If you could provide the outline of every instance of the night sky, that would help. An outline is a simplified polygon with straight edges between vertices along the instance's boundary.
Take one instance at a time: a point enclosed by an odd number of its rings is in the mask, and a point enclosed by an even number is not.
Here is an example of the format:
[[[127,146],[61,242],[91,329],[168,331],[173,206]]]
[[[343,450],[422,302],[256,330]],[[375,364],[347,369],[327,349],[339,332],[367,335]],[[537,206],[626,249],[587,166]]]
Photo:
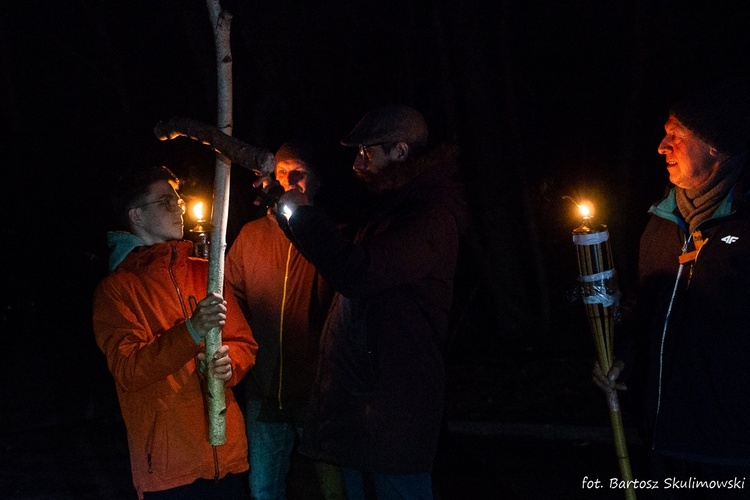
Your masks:
[[[562,196],[592,199],[611,233],[616,264],[626,294],[632,282],[638,237],[645,224],[647,206],[662,193],[666,180],[663,161],[656,151],[670,102],[688,88],[718,79],[746,75],[749,31],[744,2],[608,1],[533,1],[515,2],[417,1],[224,2],[233,16],[234,136],[273,151],[290,137],[315,140],[324,151],[328,186],[326,205],[335,217],[345,218],[360,199],[349,175],[354,152],[337,144],[364,112],[380,104],[399,102],[414,106],[426,115],[434,142],[457,139],[462,151],[461,167],[473,209],[474,230],[466,242],[467,257],[459,277],[461,297],[473,297],[460,330],[461,352],[487,355],[518,347],[568,348],[590,342],[576,327],[582,324],[583,310],[567,298],[578,274],[570,232],[578,223],[573,205]],[[141,0],[113,2],[23,0],[3,3],[0,12],[0,98],[3,230],[2,330],[6,339],[3,395],[15,394],[8,375],[23,372],[32,357],[34,379],[84,384],[73,398],[84,399],[101,384],[110,392],[104,360],[94,345],[90,322],[91,294],[106,268],[105,232],[112,227],[107,195],[112,182],[130,165],[165,164],[183,178],[185,196],[211,196],[214,156],[206,147],[184,138],[160,143],[151,131],[158,121],[181,115],[214,124],[216,117],[214,44],[205,3],[199,0]],[[254,216],[251,172],[233,166],[227,242]],[[55,388],[45,387],[41,396],[59,397]]]

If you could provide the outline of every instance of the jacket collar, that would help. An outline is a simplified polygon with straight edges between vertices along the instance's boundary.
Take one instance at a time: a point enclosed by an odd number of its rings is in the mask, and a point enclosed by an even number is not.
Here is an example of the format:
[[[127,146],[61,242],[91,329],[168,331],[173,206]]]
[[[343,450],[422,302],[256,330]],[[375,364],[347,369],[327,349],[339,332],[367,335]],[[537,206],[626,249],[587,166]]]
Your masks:
[[[750,199],[750,176],[748,172],[748,166],[746,162],[739,179],[735,185],[729,192],[711,217],[712,220],[730,215],[745,207]],[[674,222],[684,229],[687,227],[677,209],[676,196],[676,188],[670,184],[667,188],[665,196],[656,202],[649,208],[648,212],[665,219]]]
[[[163,259],[171,259],[173,251],[177,251],[180,257],[188,258],[192,253],[193,243],[187,240],[174,240],[149,246],[141,239],[131,233],[119,231],[108,233],[108,242],[112,250],[110,257],[110,272],[119,267],[126,267],[130,269],[149,265],[156,260]]]

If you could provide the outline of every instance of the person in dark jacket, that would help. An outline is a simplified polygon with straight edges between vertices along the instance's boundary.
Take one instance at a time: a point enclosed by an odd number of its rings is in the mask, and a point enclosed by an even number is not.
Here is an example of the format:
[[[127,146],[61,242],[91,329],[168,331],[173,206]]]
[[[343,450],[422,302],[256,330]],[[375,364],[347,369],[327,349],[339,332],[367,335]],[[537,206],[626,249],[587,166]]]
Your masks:
[[[286,499],[286,483],[296,439],[301,435],[309,396],[316,372],[320,334],[333,293],[315,268],[291,243],[277,224],[273,210],[269,208],[266,216],[245,224],[227,253],[225,271],[225,279],[244,311],[259,347],[255,365],[243,381],[250,467],[249,482],[252,499]],[[313,201],[321,185],[317,171],[317,153],[309,143],[295,141],[283,144],[275,154],[275,182],[286,190],[297,188]],[[328,500],[343,498],[343,487],[339,467],[316,461],[314,465],[323,495]],[[266,189],[271,190],[271,179],[263,178],[255,183],[267,184]]]
[[[412,108],[398,105],[376,108],[365,115],[342,141],[342,145],[358,148],[353,171],[376,196],[377,205],[353,239],[348,238],[298,190],[287,191],[279,201],[279,224],[336,292],[321,339],[320,361],[300,450],[312,458],[342,465],[348,499],[365,498],[365,485],[373,485],[378,498],[432,498],[431,469],[436,450],[443,411],[444,375],[443,351],[446,341],[460,236],[468,224],[468,210],[458,178],[456,149],[448,144],[427,150],[428,129],[422,114]]]
[[[654,474],[664,482],[677,481],[750,479],[750,370],[747,365],[750,348],[750,182],[748,175],[748,135],[750,131],[750,96],[747,85],[732,82],[691,93],[672,107],[657,151],[665,157],[670,183],[665,198],[650,207],[650,219],[640,241],[637,333],[641,335],[627,386],[638,396],[644,434],[653,452]],[[595,369],[595,378],[603,388],[611,391],[625,363],[617,362],[607,378]],[[694,498],[733,492],[697,487],[668,490]]]

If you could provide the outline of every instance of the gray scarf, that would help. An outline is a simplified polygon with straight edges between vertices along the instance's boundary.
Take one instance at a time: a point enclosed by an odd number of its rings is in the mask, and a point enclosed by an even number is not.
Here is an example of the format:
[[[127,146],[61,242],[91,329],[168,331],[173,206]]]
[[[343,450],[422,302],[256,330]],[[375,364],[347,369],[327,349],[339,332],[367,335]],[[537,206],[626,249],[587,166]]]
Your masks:
[[[722,163],[703,185],[697,188],[691,189],[676,188],[676,200],[679,211],[688,225],[691,234],[701,222],[709,219],[738,180],[747,156],[747,152],[734,156]]]

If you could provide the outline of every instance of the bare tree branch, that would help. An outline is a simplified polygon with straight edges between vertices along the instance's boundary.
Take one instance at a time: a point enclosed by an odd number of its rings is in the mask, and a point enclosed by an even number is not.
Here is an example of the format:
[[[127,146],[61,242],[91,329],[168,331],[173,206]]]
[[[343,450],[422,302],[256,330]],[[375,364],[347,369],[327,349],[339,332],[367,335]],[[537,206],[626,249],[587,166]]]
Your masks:
[[[188,137],[209,146],[215,151],[228,158],[234,163],[242,166],[263,175],[270,175],[274,169],[274,156],[269,150],[251,145],[225,133],[216,126],[204,123],[194,119],[185,117],[174,117],[165,122],[158,122],[153,131],[159,140],[169,140],[178,137]]]

